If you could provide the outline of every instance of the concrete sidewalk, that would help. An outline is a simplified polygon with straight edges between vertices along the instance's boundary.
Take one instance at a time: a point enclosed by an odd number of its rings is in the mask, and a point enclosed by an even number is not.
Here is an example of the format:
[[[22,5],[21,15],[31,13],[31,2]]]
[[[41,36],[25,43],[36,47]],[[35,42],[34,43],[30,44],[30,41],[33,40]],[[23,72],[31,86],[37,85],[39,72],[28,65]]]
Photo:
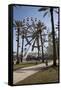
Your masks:
[[[18,82],[23,80],[29,76],[37,72],[42,68],[46,67],[46,64],[44,63],[40,64],[34,66],[21,68],[13,72],[13,84],[14,84]],[[51,66],[53,63],[53,61],[52,61],[48,63],[48,66]]]

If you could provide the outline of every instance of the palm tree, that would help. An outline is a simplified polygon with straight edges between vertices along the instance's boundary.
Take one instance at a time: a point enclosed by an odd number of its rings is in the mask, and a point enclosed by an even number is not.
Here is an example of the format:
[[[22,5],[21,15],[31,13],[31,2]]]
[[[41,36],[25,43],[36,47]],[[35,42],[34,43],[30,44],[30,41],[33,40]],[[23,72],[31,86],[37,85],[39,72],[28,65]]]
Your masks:
[[[42,53],[42,62],[44,62],[44,53],[43,46],[43,42],[42,33],[45,28],[46,30],[46,27],[43,22],[42,24],[39,19],[39,21],[37,25],[39,32],[41,41]]]
[[[16,39],[17,43],[17,62],[15,63],[19,64],[19,38],[20,26],[20,21],[15,21],[15,23],[17,30],[17,35],[16,33],[17,37],[17,41]]]
[[[44,16],[46,16],[49,10],[51,16],[51,20],[52,32],[53,44],[53,65],[56,66],[56,51],[55,40],[55,36],[54,25],[54,21],[53,14],[54,8],[52,7],[43,7],[38,10],[39,11],[44,11],[44,13],[45,11]]]
[[[57,23],[56,28],[58,31],[58,38],[57,42],[58,40],[57,44],[58,42],[57,48],[58,46],[58,51],[57,49],[58,53],[58,61],[59,59],[59,35],[60,37],[59,26],[60,22],[59,21],[60,16],[59,15],[59,7],[58,10],[55,10],[56,14],[57,12],[58,18],[58,23],[57,21],[58,25]]]
[[[20,45],[19,47],[19,41],[20,31],[20,27],[22,27],[22,22],[17,20],[18,21],[15,21],[14,27],[16,28],[17,32],[16,31],[17,38],[16,42],[17,40],[17,62],[15,63],[19,64],[20,60],[19,62],[19,49]]]

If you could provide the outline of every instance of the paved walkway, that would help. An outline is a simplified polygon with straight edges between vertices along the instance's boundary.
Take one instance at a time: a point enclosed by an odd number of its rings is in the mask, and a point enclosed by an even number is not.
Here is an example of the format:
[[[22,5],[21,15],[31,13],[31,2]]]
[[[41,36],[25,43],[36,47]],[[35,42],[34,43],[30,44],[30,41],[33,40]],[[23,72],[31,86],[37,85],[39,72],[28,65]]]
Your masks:
[[[13,72],[13,84],[17,83],[18,82],[23,80],[29,76],[37,72],[42,68],[46,67],[46,65],[47,64],[43,63],[41,64],[40,64],[33,66],[21,68]],[[53,61],[52,61],[48,63],[48,66],[51,66],[53,63]]]

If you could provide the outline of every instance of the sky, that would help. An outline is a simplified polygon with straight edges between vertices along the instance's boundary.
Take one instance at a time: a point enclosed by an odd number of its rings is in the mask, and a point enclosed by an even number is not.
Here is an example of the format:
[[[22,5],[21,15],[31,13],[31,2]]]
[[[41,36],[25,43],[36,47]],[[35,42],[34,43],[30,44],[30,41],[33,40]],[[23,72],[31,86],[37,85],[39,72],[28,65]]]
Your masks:
[[[45,24],[46,27],[47,25],[47,29],[50,33],[51,31],[51,24],[50,20],[51,22],[50,13],[47,13],[49,14],[45,16],[47,17],[43,17],[44,12],[40,12],[37,10],[41,7],[37,7],[25,6],[15,6],[17,7],[13,7],[13,20],[22,20],[27,18],[27,17],[31,18],[32,16],[34,20],[36,17],[38,22],[39,20]],[[16,40],[16,34],[15,36],[16,32],[15,28],[13,28],[13,51],[16,52],[17,48],[17,46],[16,43],[17,45]],[[54,14],[54,24],[57,24],[58,20],[58,16],[55,12]],[[21,51],[21,49],[22,45],[19,49],[19,54]],[[28,48],[29,46],[26,47],[30,50],[28,51],[31,52],[31,46],[30,49]],[[35,48],[33,52],[37,52],[37,48],[36,50]],[[21,39],[20,40],[20,46],[21,44]],[[27,41],[23,42],[26,43],[26,42]],[[45,44],[46,46],[48,45],[46,44]],[[19,37],[21,38],[21,36]],[[31,22],[31,21],[30,20],[30,22]],[[24,47],[25,47],[25,46],[24,45]]]

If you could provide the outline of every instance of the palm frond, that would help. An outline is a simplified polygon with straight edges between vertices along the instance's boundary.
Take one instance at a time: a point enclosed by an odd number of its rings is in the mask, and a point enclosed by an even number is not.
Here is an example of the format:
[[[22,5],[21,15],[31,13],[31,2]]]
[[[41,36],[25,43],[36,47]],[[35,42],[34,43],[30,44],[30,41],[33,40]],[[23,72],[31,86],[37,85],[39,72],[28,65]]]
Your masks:
[[[44,13],[43,17],[45,17],[47,15],[48,11]]]
[[[18,27],[22,27],[23,26],[22,21],[15,21],[16,26]]]
[[[39,11],[45,11],[49,8],[47,7],[43,7],[38,10]]]
[[[57,10],[53,10],[58,14],[59,12]]]
[[[41,30],[47,29],[47,27],[45,26],[41,28],[43,29]]]
[[[14,7],[17,8],[21,7],[23,6],[17,5],[15,3]]]

